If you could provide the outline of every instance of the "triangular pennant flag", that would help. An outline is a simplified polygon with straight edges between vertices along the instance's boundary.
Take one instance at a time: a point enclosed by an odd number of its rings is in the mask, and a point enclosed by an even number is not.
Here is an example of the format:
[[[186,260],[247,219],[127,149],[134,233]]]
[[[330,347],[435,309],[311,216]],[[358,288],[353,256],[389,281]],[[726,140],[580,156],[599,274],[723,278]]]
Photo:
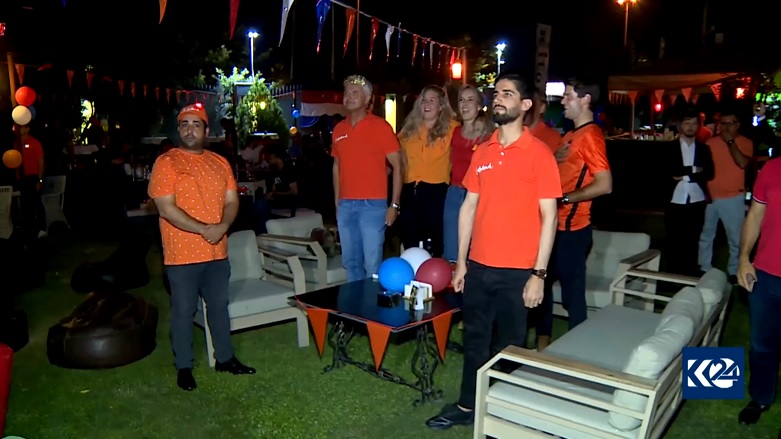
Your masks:
[[[146,84],[144,84],[143,87],[143,95],[145,99],[147,96],[148,89],[148,85]]]
[[[167,4],[167,0],[159,0],[159,24],[162,23],[165,13]]]
[[[284,37],[286,25],[288,18],[290,10],[295,0],[282,0],[282,7],[281,26],[279,42],[279,46],[281,46]]]
[[[92,88],[91,87],[95,74],[90,72],[89,71],[86,75],[87,84],[88,86],[88,90]]]
[[[670,99],[671,105],[675,105],[678,95],[677,93],[670,93],[668,94]]]
[[[430,41],[429,44],[429,67],[433,69],[434,55],[435,47],[435,43]]]
[[[72,70],[67,70],[67,76],[69,87],[72,87],[72,83],[74,74],[74,71]]]
[[[20,64],[15,64],[15,68],[18,76],[20,85],[24,85],[24,80],[25,66]]]
[[[636,90],[632,90],[628,92],[628,94],[632,103],[634,103],[638,95],[638,91]]]
[[[179,104],[181,100],[181,98],[182,90],[176,90],[176,98],[177,104]]]
[[[682,87],[681,92],[684,98],[687,102],[689,102],[691,97],[692,92],[692,88],[688,87],[689,88],[683,88]]]
[[[159,100],[160,98],[160,87],[155,87],[155,96],[156,100]]]
[[[134,99],[136,96],[136,90],[137,92],[136,83],[134,82],[132,83],[131,84],[131,94]]]
[[[387,326],[377,323],[371,321],[367,321],[367,327],[369,335],[371,348],[376,370],[380,370],[389,337],[391,328]]]
[[[173,90],[170,88],[166,88],[166,98],[167,102],[170,102],[172,93]]]
[[[329,311],[325,309],[315,308],[308,308],[306,312],[312,327],[315,336],[315,340],[319,354],[322,358],[324,347]]]
[[[230,23],[229,21],[230,29],[230,39],[232,40],[234,35],[239,7],[240,0],[230,0]]]
[[[661,103],[664,95],[665,90],[661,89],[659,90],[655,90],[654,94],[658,103]]]
[[[451,321],[452,313],[446,313],[438,316],[432,320],[436,341],[440,356],[440,358],[444,361]]]
[[[394,27],[392,26],[388,26],[385,36],[386,48],[386,63],[389,59],[391,51],[390,46],[391,42],[391,38],[394,31]]]
[[[351,8],[345,8],[346,22],[346,31],[344,43],[344,51],[343,56],[346,56],[348,47],[352,36],[355,24],[357,11]]]
[[[120,79],[119,81],[118,79],[119,92],[120,96],[123,96],[125,89],[125,80]]]

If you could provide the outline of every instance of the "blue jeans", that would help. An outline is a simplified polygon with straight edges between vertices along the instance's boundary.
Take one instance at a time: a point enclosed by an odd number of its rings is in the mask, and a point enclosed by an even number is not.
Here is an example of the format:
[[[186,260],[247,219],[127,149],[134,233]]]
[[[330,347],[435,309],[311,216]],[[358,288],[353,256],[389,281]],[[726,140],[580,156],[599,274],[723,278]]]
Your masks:
[[[757,270],[757,280],[749,297],[750,327],[749,373],[750,377],[749,392],[751,399],[765,406],[770,405],[774,402],[778,380],[779,352],[781,341],[781,321],[778,317],[781,312],[781,277],[774,276],[763,271]]]
[[[458,224],[460,208],[466,196],[467,190],[461,187],[450,185],[447,191],[444,208],[443,227],[444,236],[443,237],[444,247],[443,258],[454,263],[457,259],[458,253]]]
[[[717,233],[718,222],[721,221],[725,230],[729,246],[728,275],[736,275],[738,266],[738,257],[740,237],[746,213],[745,206],[745,193],[735,197],[723,199],[715,199],[706,206],[704,224],[700,235],[698,260],[701,270],[706,271],[712,270],[713,242]]]
[[[341,199],[338,203],[337,220],[342,252],[342,262],[347,272],[347,282],[365,279],[377,273],[382,260],[385,235],[385,218],[388,205],[386,199],[369,199],[353,200]]]

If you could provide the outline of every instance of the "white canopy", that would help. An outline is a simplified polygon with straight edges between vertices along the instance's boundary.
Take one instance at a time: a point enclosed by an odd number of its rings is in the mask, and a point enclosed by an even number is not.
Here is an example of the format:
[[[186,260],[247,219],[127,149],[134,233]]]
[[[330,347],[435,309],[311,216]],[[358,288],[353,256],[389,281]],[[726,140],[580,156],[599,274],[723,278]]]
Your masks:
[[[679,91],[686,88],[695,88],[717,83],[738,77],[740,73],[703,73],[699,74],[650,75],[630,75],[610,76],[608,80],[608,88],[611,93],[627,93],[630,91],[639,91],[637,92],[662,90]]]

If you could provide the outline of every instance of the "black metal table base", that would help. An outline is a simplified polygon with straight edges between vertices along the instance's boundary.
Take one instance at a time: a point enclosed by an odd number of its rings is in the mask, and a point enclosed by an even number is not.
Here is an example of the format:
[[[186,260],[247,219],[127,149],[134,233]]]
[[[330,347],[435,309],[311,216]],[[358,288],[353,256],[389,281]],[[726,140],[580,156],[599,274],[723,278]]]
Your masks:
[[[441,361],[435,340],[425,324],[420,326],[417,330],[415,345],[415,349],[410,362],[412,372],[416,380],[412,382],[389,370],[384,368],[377,369],[374,364],[358,361],[352,358],[348,352],[347,348],[355,334],[352,328],[340,321],[331,327],[328,338],[328,343],[333,350],[332,364],[324,368],[324,372],[330,372],[346,365],[352,365],[380,379],[412,388],[420,392],[420,397],[413,402],[414,406],[441,399],[444,393],[435,387],[434,374]]]

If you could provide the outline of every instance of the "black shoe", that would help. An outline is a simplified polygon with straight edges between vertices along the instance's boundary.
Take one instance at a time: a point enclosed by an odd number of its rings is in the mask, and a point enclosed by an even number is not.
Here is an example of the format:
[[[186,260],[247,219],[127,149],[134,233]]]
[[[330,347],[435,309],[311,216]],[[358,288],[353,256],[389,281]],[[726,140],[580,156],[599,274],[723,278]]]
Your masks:
[[[769,409],[769,406],[763,406],[758,403],[754,401],[748,402],[748,404],[739,414],[738,419],[739,423],[747,425],[751,425],[756,424],[759,420],[762,414]]]
[[[197,384],[192,374],[192,369],[188,368],[178,369],[177,385],[180,389],[187,391],[192,391],[197,388]]]
[[[463,411],[456,403],[446,405],[439,414],[427,420],[426,425],[430,428],[436,430],[445,430],[457,425],[467,426],[474,424],[474,411]]]
[[[234,357],[227,361],[223,363],[217,362],[215,366],[215,370],[219,372],[229,372],[235,375],[252,374],[256,374],[256,369],[246,366],[239,362],[237,358]]]

